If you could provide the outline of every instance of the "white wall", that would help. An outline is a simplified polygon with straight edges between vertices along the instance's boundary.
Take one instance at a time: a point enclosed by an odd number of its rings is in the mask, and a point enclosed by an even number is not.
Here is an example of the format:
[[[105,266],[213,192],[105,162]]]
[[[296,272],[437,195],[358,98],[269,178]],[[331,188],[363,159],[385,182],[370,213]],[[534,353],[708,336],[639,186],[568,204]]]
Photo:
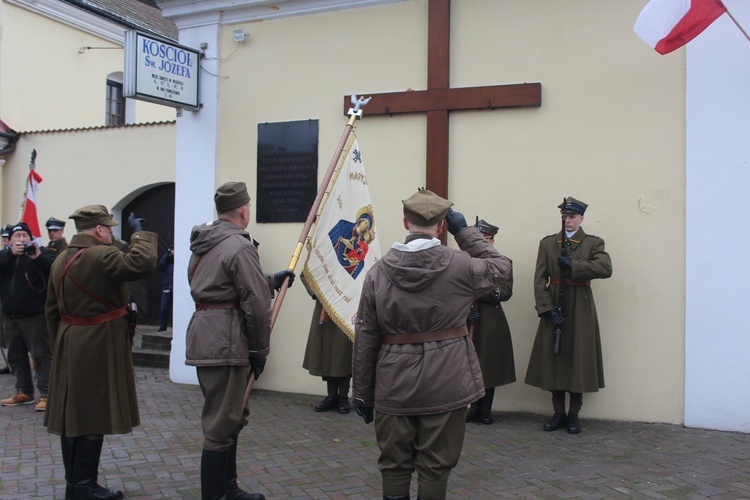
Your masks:
[[[750,327],[748,312],[750,301],[747,264],[750,235],[748,228],[750,209],[750,144],[748,120],[750,116],[750,43],[725,14],[687,46],[687,201],[685,419],[686,426],[750,432],[750,398],[747,384],[750,379]],[[750,3],[738,0],[726,0],[725,4],[742,26],[750,29]]]

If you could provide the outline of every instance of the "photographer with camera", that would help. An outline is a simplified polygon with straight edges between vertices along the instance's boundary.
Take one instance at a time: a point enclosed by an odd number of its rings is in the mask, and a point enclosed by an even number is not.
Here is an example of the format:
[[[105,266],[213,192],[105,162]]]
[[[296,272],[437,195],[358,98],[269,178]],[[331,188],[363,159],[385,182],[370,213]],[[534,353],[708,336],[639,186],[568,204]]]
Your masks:
[[[21,221],[10,229],[10,246],[0,252],[0,297],[3,313],[3,330],[7,341],[9,362],[16,377],[16,394],[0,402],[4,406],[13,406],[34,403],[34,389],[31,367],[29,361],[29,352],[35,363],[37,378],[37,388],[41,396],[35,409],[39,411],[45,411],[51,362],[50,344],[44,312],[47,293],[47,281],[54,258],[46,248],[41,248],[33,242],[30,227]]]

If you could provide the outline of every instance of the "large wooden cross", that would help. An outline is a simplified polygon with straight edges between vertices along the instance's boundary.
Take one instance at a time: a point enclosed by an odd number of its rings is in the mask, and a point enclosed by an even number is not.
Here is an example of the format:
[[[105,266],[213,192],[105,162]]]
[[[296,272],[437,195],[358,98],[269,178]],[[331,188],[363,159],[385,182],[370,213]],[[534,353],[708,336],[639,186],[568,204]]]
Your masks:
[[[428,15],[428,69],[427,90],[395,92],[363,95],[373,97],[363,109],[363,115],[390,115],[400,113],[427,112],[426,181],[426,188],[448,199],[448,178],[449,112],[459,110],[477,110],[513,107],[541,107],[541,83],[536,83],[460,88],[450,88],[449,80],[450,66],[450,0],[429,0]],[[348,95],[344,97],[344,115],[353,106]]]

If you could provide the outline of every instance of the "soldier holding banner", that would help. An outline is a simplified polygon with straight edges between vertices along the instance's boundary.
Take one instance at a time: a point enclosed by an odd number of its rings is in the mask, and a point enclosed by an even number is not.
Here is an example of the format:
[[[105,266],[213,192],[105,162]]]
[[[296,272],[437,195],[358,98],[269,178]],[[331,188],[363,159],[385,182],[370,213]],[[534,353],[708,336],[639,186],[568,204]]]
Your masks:
[[[393,500],[408,499],[412,472],[418,472],[418,497],[438,500],[446,497],[449,476],[460,457],[465,429],[466,406],[484,395],[482,376],[474,348],[468,336],[466,320],[471,304],[479,297],[503,284],[510,276],[511,263],[490,244],[475,227],[468,227],[463,215],[450,209],[452,203],[427,190],[420,190],[403,202],[404,227],[409,233],[404,243],[394,243],[389,252],[372,267],[365,277],[357,315],[353,362],[353,397],[357,413],[368,423],[374,420],[377,440],[381,453],[377,464],[381,472],[384,498]],[[439,237],[446,228],[454,236],[461,251],[442,246]]]
[[[203,448],[201,460],[201,499],[239,498],[261,500],[265,497],[259,493],[248,494],[238,487],[236,457],[239,433],[247,424],[248,408],[242,406],[250,369],[257,380],[264,368],[270,348],[271,299],[287,277],[293,282],[294,273],[287,269],[268,276],[262,272],[256,241],[246,230],[251,219],[250,199],[245,182],[228,182],[217,188],[214,198],[218,220],[193,227],[190,239],[191,256],[188,271],[191,294],[196,308],[188,327],[186,341],[186,364],[197,367],[198,382],[205,399],[202,412]]]

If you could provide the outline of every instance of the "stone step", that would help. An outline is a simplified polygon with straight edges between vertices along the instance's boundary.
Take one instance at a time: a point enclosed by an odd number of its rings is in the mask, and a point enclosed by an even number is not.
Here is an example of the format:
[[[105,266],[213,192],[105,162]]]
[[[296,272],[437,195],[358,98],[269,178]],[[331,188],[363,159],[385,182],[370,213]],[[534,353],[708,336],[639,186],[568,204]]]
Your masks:
[[[134,339],[132,352],[134,365],[140,367],[169,368],[169,362],[171,346],[172,332],[171,327],[164,332],[158,332],[158,326],[138,325]]]

